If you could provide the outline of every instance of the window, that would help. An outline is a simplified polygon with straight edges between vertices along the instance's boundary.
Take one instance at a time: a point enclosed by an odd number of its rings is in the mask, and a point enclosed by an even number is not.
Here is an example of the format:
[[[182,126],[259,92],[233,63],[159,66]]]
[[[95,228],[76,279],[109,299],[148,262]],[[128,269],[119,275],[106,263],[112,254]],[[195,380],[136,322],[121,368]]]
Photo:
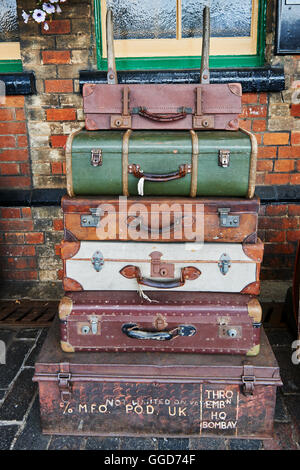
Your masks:
[[[99,69],[105,69],[106,63],[105,17],[107,7],[111,7],[114,14],[114,30],[116,62],[118,69],[199,68],[202,38],[202,12],[205,5],[210,6],[211,27],[210,62],[210,67],[255,66],[262,65],[264,60],[264,23],[266,0],[131,0],[95,0],[98,65]]]
[[[7,72],[11,72],[22,71],[22,66],[21,62],[18,26],[17,11],[16,0],[1,0],[0,11],[0,72],[4,73]]]

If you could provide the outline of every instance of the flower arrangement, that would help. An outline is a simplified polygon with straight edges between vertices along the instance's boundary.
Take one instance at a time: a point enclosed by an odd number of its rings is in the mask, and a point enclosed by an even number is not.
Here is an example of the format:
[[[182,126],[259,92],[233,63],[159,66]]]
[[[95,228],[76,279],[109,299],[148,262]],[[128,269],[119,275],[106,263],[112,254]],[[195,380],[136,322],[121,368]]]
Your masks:
[[[52,0],[46,1],[40,0],[36,0],[36,8],[27,12],[23,10],[22,12],[22,16],[25,24],[27,24],[30,19],[31,18],[38,23],[44,23],[44,29],[49,30],[48,20],[52,21],[51,20],[54,13],[61,13],[61,9],[59,4],[67,1],[65,0]]]

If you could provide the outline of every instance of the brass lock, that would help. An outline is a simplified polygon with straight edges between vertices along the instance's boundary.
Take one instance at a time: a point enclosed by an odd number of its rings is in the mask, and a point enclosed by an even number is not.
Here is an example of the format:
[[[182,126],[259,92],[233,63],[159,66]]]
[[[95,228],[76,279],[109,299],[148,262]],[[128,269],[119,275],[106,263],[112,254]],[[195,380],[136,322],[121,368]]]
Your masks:
[[[161,261],[162,253],[158,252],[159,251],[154,251],[149,255],[151,259],[151,277],[172,278],[174,278],[175,269],[175,265],[173,264]]]

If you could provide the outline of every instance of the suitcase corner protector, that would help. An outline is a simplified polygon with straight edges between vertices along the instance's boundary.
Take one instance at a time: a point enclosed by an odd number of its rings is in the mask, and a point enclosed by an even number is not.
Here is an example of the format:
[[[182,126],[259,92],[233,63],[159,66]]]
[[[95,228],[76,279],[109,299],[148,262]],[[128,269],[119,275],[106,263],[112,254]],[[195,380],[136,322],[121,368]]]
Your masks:
[[[68,352],[68,353],[72,352],[72,353],[76,351],[74,350],[73,346],[69,343],[64,341],[60,341],[61,347],[61,348],[64,352]]]
[[[66,296],[64,296],[61,300],[59,304],[58,313],[59,311],[59,319],[61,320],[65,320],[70,314],[73,308],[73,303],[71,298]]]
[[[247,351],[246,356],[250,357],[255,356],[257,356],[259,354],[260,350],[260,344],[259,344],[257,345],[256,345],[251,348]]]
[[[248,314],[252,319],[253,323],[261,323],[262,317],[262,308],[260,303],[257,298],[253,298],[249,301],[248,306]]]

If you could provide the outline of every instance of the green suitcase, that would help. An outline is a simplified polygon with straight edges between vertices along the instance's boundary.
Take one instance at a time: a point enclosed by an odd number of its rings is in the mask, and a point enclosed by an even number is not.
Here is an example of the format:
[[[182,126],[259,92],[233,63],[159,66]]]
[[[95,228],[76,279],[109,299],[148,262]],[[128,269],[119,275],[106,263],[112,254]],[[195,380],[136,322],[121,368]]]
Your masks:
[[[247,131],[241,129],[235,132],[217,131],[129,131],[93,131],[81,130],[73,132],[68,139],[66,147],[67,173],[67,187],[69,196],[82,195],[167,196],[227,196],[252,198],[254,194],[256,170],[257,142],[255,136]]]

